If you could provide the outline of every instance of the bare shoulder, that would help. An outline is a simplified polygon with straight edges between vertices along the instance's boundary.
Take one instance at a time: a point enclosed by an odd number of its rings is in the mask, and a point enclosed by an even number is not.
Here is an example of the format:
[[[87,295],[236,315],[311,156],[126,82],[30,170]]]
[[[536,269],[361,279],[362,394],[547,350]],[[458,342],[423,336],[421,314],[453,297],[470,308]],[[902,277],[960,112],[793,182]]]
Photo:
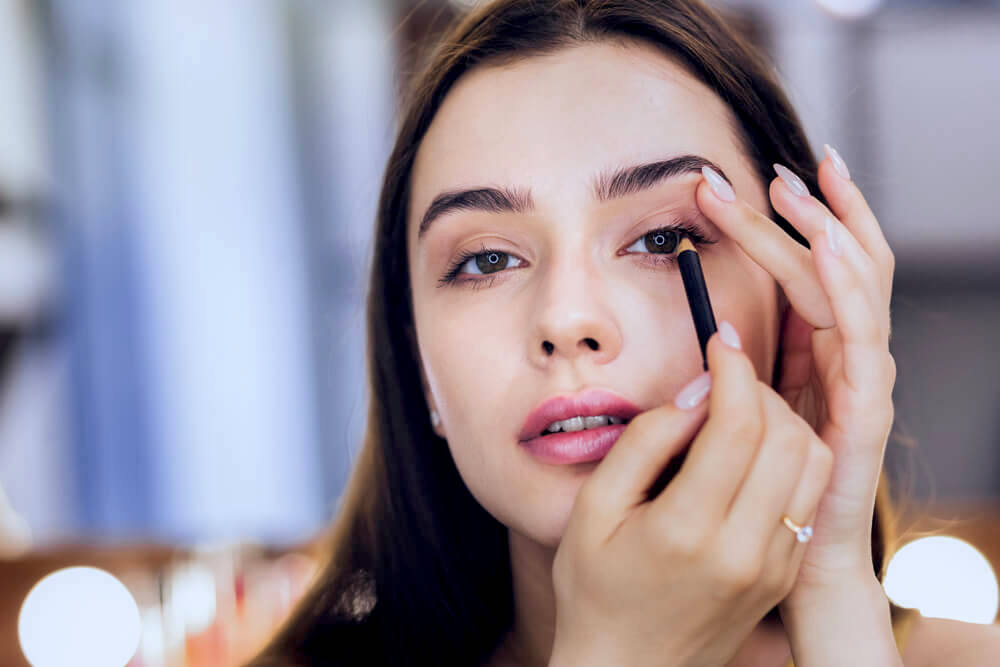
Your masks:
[[[988,625],[917,616],[913,620],[908,638],[904,646],[902,657],[905,667],[983,667],[1000,665],[1000,625]]]

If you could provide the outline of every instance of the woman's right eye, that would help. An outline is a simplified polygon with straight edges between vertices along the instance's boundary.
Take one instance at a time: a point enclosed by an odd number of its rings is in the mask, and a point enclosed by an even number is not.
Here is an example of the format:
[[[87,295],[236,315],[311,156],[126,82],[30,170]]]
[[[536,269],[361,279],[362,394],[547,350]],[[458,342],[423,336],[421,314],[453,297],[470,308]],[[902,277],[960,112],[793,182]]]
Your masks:
[[[499,273],[506,269],[522,266],[523,260],[507,252],[483,248],[479,253],[465,252],[453,263],[448,271],[439,281],[439,286],[457,283],[475,283],[484,282],[484,278],[466,278],[462,275],[474,275],[487,276]]]

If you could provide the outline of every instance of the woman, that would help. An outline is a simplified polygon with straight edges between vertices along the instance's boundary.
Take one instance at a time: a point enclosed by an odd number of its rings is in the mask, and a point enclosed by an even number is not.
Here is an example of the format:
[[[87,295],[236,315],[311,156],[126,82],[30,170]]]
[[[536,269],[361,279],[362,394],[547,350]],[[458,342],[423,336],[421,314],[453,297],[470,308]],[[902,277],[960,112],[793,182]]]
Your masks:
[[[800,664],[969,664],[1000,645],[989,627],[914,618],[912,610],[890,608],[878,582],[893,541],[888,489],[879,473],[893,414],[895,367],[887,347],[893,258],[875,219],[835,150],[817,166],[796,115],[758,54],[696,0],[500,0],[481,7],[449,30],[415,86],[387,168],[379,209],[369,305],[370,414],[367,436],[338,515],[326,571],[255,665],[363,664],[620,665],[659,664],[784,665],[793,654]],[[614,448],[596,457],[553,458],[540,422],[568,413],[543,411],[561,396],[593,417],[606,404],[629,423],[587,422],[612,434]],[[682,233],[697,243],[721,329],[708,344],[705,373],[673,256]],[[806,523],[816,532],[810,543],[796,539]]]

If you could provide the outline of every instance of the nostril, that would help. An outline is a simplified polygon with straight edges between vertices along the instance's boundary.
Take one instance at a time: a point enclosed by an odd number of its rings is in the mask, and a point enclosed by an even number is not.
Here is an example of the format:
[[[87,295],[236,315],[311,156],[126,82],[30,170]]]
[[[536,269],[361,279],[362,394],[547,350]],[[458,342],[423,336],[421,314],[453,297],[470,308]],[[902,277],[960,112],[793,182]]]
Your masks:
[[[598,342],[592,338],[586,338],[585,340],[590,349],[595,351],[598,350],[599,346]]]

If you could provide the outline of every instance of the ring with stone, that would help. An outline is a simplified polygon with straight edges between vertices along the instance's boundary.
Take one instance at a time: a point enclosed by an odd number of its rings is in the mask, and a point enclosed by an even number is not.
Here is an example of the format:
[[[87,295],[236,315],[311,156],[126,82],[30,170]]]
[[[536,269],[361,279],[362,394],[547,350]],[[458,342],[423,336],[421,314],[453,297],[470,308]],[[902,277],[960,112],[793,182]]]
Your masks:
[[[801,526],[796,523],[786,515],[783,518],[783,523],[791,530],[795,533],[798,541],[804,543],[809,541],[813,534],[813,528],[810,526]]]

